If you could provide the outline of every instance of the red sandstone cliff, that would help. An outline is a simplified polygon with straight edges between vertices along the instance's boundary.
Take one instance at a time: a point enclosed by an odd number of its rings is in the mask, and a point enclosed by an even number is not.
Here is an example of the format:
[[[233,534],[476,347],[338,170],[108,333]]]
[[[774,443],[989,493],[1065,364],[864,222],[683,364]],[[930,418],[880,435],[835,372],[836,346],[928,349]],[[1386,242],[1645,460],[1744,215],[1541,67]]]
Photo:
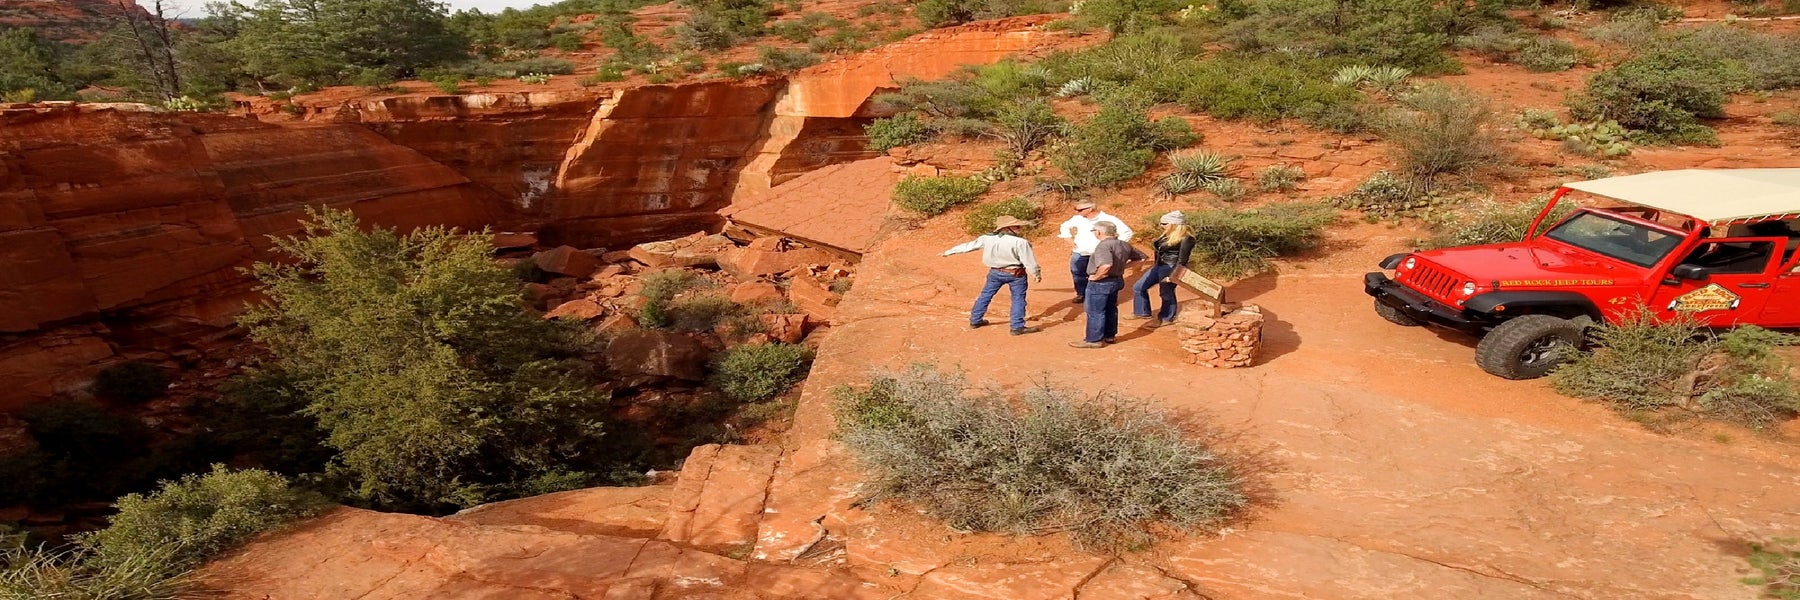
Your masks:
[[[81,43],[93,41],[111,29],[114,17],[127,10],[142,13],[146,12],[130,0],[0,0],[0,25],[35,29],[43,39],[71,43]]]
[[[81,380],[93,363],[112,357],[121,339],[151,338],[173,344],[183,331],[225,325],[249,295],[249,281],[238,271],[268,247],[266,236],[292,233],[305,206],[325,205],[351,209],[371,223],[403,228],[442,224],[477,229],[504,217],[504,203],[456,172],[360,127],[344,125],[277,126],[226,116],[152,112],[130,105],[30,105],[0,108],[0,408]]]

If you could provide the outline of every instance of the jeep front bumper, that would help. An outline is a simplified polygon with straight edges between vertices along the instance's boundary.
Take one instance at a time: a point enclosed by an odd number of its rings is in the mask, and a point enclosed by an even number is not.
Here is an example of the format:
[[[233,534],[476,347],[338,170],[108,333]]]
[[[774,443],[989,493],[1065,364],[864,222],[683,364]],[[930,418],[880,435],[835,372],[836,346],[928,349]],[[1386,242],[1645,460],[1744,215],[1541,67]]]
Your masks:
[[[1372,272],[1365,275],[1365,292],[1383,304],[1399,310],[1404,314],[1421,323],[1462,331],[1479,337],[1492,327],[1493,321],[1440,303],[1390,279],[1383,273]]]

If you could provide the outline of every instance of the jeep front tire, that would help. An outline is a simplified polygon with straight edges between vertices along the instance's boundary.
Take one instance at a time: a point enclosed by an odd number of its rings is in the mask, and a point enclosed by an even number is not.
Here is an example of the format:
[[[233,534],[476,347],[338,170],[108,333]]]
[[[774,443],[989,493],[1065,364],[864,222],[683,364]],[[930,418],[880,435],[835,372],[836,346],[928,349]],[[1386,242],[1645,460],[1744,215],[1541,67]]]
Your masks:
[[[1524,315],[1506,321],[1492,329],[1477,345],[1476,362],[1484,371],[1506,379],[1519,380],[1539,378],[1569,359],[1568,353],[1575,351],[1583,341],[1584,329],[1581,322],[1545,315]]]
[[[1407,326],[1419,326],[1423,324],[1407,315],[1399,309],[1388,305],[1384,303],[1379,299],[1375,299],[1373,303],[1375,312],[1385,320],[1396,325]]]

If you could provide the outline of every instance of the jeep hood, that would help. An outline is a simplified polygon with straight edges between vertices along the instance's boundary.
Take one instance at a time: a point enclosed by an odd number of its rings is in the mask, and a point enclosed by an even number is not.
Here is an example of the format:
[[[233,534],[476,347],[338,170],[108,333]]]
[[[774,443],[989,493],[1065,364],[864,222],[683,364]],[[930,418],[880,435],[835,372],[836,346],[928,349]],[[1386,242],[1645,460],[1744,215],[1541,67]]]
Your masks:
[[[1638,279],[1643,269],[1590,253],[1542,245],[1503,244],[1496,245],[1464,247],[1418,252],[1416,256],[1485,286],[1497,280],[1503,285],[1544,286],[1568,285],[1578,280],[1591,285],[1597,280],[1620,279]]]

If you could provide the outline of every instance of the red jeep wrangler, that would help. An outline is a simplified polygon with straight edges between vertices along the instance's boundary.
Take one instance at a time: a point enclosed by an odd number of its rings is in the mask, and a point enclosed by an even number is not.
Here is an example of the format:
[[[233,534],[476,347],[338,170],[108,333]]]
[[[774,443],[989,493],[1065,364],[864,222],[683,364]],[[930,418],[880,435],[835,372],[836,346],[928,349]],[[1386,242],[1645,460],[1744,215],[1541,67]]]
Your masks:
[[[1789,222],[1800,217],[1800,169],[1668,170],[1567,184],[1556,191],[1521,242],[1452,248],[1392,255],[1379,264],[1395,272],[1392,279],[1380,271],[1365,275],[1365,291],[1374,297],[1375,312],[1392,323],[1409,326],[1428,324],[1460,330],[1480,337],[1475,362],[1487,372],[1509,379],[1540,378],[1566,358],[1562,350],[1582,343],[1586,326],[1617,320],[1645,305],[1660,320],[1684,314],[1709,327],[1749,324],[1775,328],[1800,327],[1799,233],[1789,229]],[[1550,225],[1545,221],[1572,190],[1621,204],[1603,208],[1581,207]]]

